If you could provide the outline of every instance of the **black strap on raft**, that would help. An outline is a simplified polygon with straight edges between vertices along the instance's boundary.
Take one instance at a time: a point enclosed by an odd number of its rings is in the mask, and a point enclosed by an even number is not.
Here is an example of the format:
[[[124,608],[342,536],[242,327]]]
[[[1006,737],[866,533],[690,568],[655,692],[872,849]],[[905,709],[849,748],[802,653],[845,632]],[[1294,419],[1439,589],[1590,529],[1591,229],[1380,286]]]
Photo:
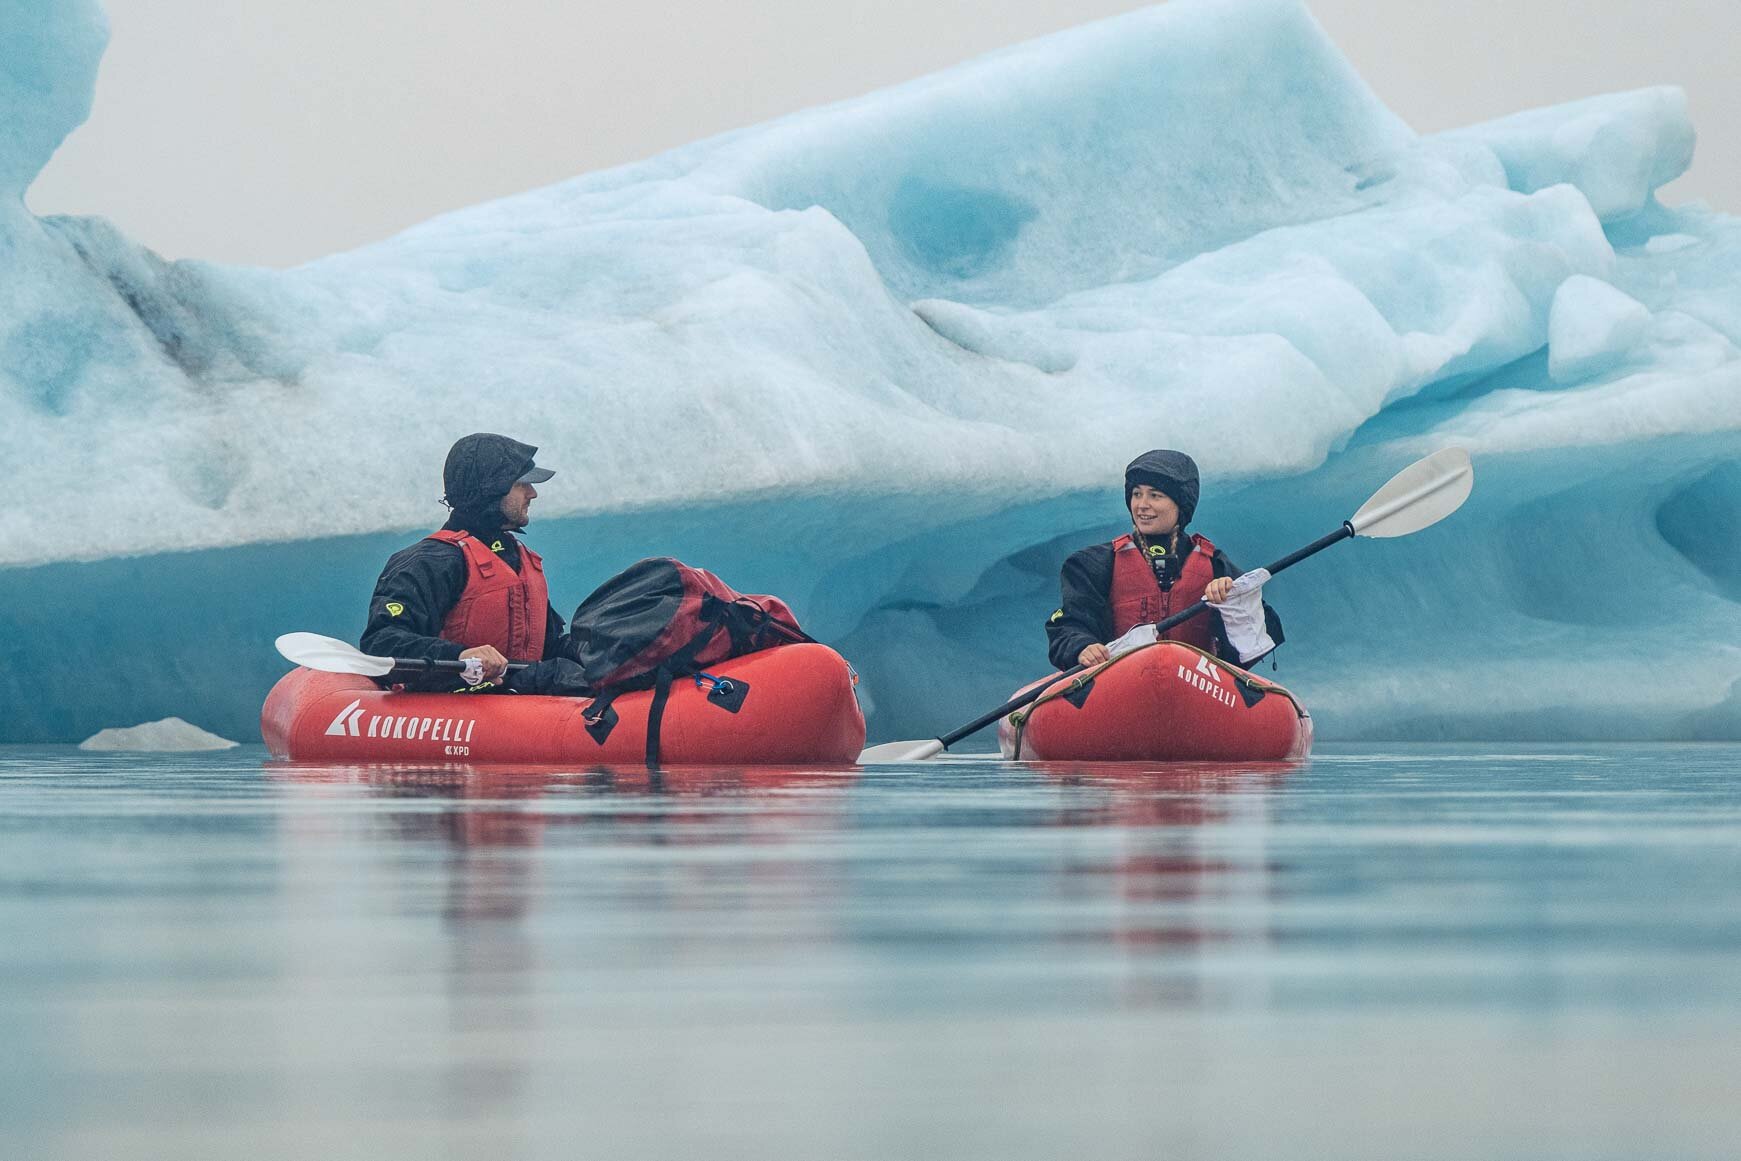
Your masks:
[[[620,691],[612,691],[596,697],[583,716],[586,730],[596,743],[602,746],[618,722],[619,716],[612,706],[612,702]]]
[[[1247,708],[1254,706],[1265,697],[1268,691],[1254,681],[1248,674],[1230,668],[1230,674],[1233,678],[1235,686]]]
[[[657,669],[653,698],[649,712],[646,735],[645,761],[648,770],[657,770],[659,766],[660,740],[663,713],[670,694],[672,674],[668,666],[662,665]]]
[[[667,665],[661,665],[656,672],[653,698],[649,708],[645,756],[647,767],[650,771],[659,769],[662,721],[669,697],[673,680],[680,675]],[[750,691],[750,685],[741,679],[726,678],[698,671],[688,675],[693,678],[698,689],[708,682],[707,702],[735,714],[741,709]]]
[[[808,635],[785,628],[753,600],[724,601],[710,594],[703,594],[701,604],[702,628],[649,675],[598,695],[585,713],[585,730],[602,747],[620,718],[611,704],[620,693],[650,685],[654,692],[647,723],[645,759],[648,770],[657,770],[660,760],[662,721],[674,678],[691,675],[699,688],[708,685],[707,702],[734,714],[740,711],[752,687],[740,678],[723,678],[697,670],[695,659],[723,628],[731,637],[733,656],[768,647],[764,639],[771,631],[785,641],[813,641]]]
[[[656,769],[659,763],[661,725],[673,678],[681,675],[696,676],[698,688],[704,679],[712,683],[708,701],[735,714],[740,710],[749,691],[748,683],[733,679],[721,679],[698,671],[694,660],[722,628],[731,636],[733,656],[763,648],[761,638],[770,627],[783,630],[761,606],[750,600],[724,601],[709,594],[703,594],[701,604],[703,626],[691,640],[665,660],[657,669],[647,729],[646,763],[649,769]]]
[[[734,678],[722,678],[712,674],[699,671],[692,675],[698,689],[707,687],[707,697],[710,702],[734,714],[741,709],[750,689],[749,682]]]
[[[1094,686],[1094,679],[1090,678],[1085,681],[1077,680],[1064,693],[1060,695],[1062,699],[1078,709],[1083,707]]]
[[[1097,673],[1087,676],[1077,675],[1063,691],[1056,691],[1056,686],[1067,674],[1058,674],[1042,692],[1041,696],[1026,707],[1010,714],[1008,719],[1013,727],[1013,756],[1019,761],[1026,727],[1031,715],[1038,706],[1056,697],[1066,701],[1077,709],[1081,709],[1092,691]]]

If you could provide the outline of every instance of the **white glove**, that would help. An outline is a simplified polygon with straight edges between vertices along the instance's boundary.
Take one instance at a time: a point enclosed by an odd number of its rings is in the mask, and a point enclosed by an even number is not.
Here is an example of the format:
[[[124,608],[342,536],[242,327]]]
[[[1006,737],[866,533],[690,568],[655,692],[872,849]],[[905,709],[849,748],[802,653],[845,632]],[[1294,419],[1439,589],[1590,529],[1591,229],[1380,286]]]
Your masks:
[[[461,673],[461,681],[467,686],[477,686],[484,683],[484,668],[482,660],[476,657],[464,659],[465,663]]]
[[[1115,657],[1135,649],[1155,643],[1158,639],[1155,625],[1151,623],[1137,626],[1106,646],[1110,655]]]
[[[1268,570],[1260,568],[1243,574],[1234,581],[1228,597],[1222,602],[1208,602],[1221,616],[1230,645],[1238,652],[1242,664],[1273,649],[1276,645],[1267,631],[1261,597],[1261,588],[1271,578]]]

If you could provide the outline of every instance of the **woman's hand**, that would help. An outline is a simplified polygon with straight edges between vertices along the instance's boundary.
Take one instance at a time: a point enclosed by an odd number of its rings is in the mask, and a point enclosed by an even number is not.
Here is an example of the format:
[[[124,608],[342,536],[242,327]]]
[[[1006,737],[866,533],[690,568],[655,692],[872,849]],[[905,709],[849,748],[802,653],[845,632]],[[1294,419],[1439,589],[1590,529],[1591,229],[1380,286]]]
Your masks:
[[[1203,599],[1208,603],[1217,604],[1226,600],[1232,589],[1235,579],[1231,577],[1218,577],[1210,581],[1205,587]]]
[[[1110,659],[1110,654],[1105,644],[1096,643],[1085,647],[1079,655],[1078,660],[1079,664],[1086,666],[1098,665]]]

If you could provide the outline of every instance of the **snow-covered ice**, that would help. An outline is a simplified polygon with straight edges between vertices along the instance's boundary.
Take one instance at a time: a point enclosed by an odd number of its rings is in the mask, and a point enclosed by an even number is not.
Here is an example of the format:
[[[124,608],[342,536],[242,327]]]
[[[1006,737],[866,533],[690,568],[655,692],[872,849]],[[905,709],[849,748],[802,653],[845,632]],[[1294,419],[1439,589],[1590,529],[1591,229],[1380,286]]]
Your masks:
[[[106,728],[79,743],[79,749],[94,751],[182,752],[222,750],[238,747],[239,743],[217,736],[176,716],[123,728]]]
[[[1549,373],[1556,383],[1565,384],[1590,378],[1619,364],[1645,335],[1652,319],[1648,307],[1603,281],[1583,275],[1574,275],[1561,283],[1554,295],[1549,318]]]
[[[436,219],[375,245],[282,272],[163,261],[98,219],[34,218],[16,196],[87,108],[104,35],[100,12],[84,0],[0,0],[0,239],[14,256],[0,285],[0,442],[14,471],[0,516],[0,628],[53,663],[0,673],[12,739],[76,738],[119,702],[146,716],[198,707],[227,732],[241,731],[278,668],[269,641],[291,628],[355,635],[374,570],[394,546],[439,521],[439,464],[455,436],[498,429],[537,444],[560,475],[543,489],[532,537],[550,560],[562,610],[633,557],[664,552],[696,559],[743,588],[789,595],[813,632],[841,644],[865,674],[877,738],[953,726],[1043,669],[1043,621],[1067,550],[1117,531],[1121,465],[1151,445],[1189,449],[1207,472],[1199,525],[1251,567],[1327,532],[1396,467],[1447,442],[1475,452],[1476,498],[1450,522],[1404,542],[1348,545],[1274,583],[1289,635],[1280,673],[1319,715],[1320,736],[1710,736],[1730,727],[1740,675],[1741,225],[1709,210],[1662,208],[1652,194],[1689,164],[1694,134],[1678,89],[1623,92],[1424,137],[1390,113],[1294,0],[1181,0],[999,52],[922,80]],[[141,681],[143,658],[176,656],[170,680]]]

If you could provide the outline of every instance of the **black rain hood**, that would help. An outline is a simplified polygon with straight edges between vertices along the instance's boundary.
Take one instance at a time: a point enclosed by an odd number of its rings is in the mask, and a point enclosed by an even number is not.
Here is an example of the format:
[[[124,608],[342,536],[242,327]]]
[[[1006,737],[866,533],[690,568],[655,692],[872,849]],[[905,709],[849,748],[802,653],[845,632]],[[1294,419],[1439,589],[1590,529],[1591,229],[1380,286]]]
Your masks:
[[[1145,484],[1155,488],[1173,500],[1179,509],[1179,525],[1181,529],[1191,521],[1200,495],[1199,471],[1195,461],[1183,452],[1157,449],[1143,453],[1129,464],[1125,473],[1124,495],[1127,511],[1136,486]]]
[[[453,511],[456,519],[466,527],[479,531],[500,529],[503,525],[501,502],[519,479],[533,466],[537,448],[498,434],[476,433],[461,438],[450,449],[443,468],[444,501]]]

